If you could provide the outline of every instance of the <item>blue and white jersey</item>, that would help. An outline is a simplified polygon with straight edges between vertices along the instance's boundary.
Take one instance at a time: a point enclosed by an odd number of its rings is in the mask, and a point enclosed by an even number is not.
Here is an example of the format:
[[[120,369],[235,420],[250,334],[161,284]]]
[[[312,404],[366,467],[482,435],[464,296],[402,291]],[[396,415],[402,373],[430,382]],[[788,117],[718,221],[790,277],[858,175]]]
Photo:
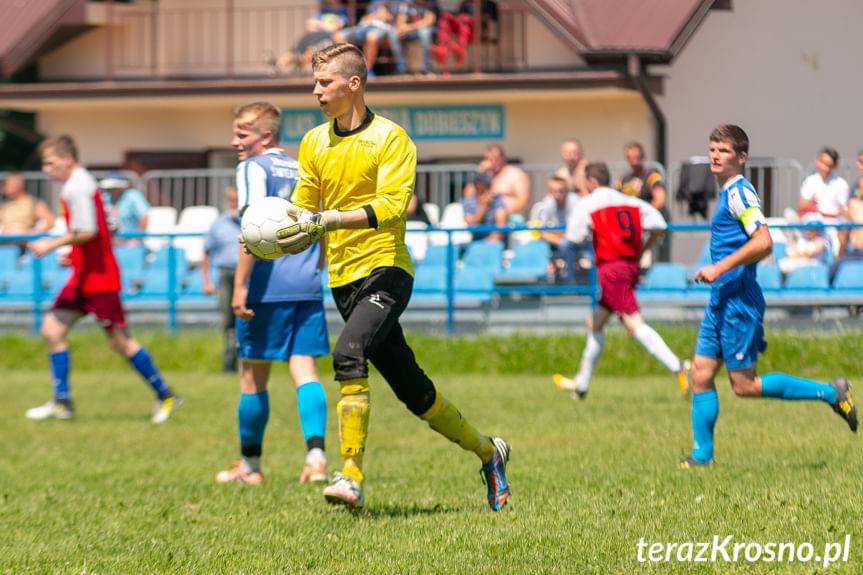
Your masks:
[[[710,244],[711,262],[715,264],[743,246],[759,226],[766,223],[758,195],[751,183],[742,176],[738,175],[725,184],[720,191],[717,205],[711,223],[711,233]],[[756,277],[757,261],[743,266],[739,266],[722,274],[712,285],[710,304],[717,305],[744,287],[753,286],[757,288]]]
[[[318,265],[321,246],[317,243],[310,248],[296,255],[288,255],[272,261],[256,260],[250,277],[247,303],[265,303],[303,301],[313,301],[322,299],[322,285]],[[271,148],[261,155],[243,161],[237,166],[236,185],[238,196],[238,205],[240,209],[266,196],[276,196],[288,200],[298,180],[298,162],[289,157],[280,148]]]

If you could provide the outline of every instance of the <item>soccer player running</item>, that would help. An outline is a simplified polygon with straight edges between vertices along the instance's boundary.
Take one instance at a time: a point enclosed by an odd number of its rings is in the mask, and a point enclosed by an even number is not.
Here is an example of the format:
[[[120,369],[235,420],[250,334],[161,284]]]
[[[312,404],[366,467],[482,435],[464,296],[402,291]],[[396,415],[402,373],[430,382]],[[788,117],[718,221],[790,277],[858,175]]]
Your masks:
[[[327,407],[325,393],[317,373],[316,358],[330,353],[320,277],[321,251],[318,245],[300,254],[283,257],[273,261],[257,260],[240,246],[232,302],[236,321],[241,395],[237,410],[241,458],[234,468],[217,473],[219,483],[237,482],[255,484],[263,483],[261,468],[262,444],[270,412],[267,385],[273,361],[286,361],[296,388],[298,413],[307,448],[305,464],[299,479],[300,483],[326,481],[324,445]],[[232,146],[237,149],[240,162],[235,176],[240,210],[265,196],[289,197],[297,181],[297,161],[289,157],[277,146],[281,123],[281,112],[268,102],[256,102],[238,107],[234,113]]]
[[[77,147],[71,137],[64,135],[44,141],[40,147],[43,171],[62,184],[60,203],[67,225],[68,232],[61,237],[37,239],[29,245],[30,252],[40,258],[63,246],[72,246],[67,260],[72,269],[71,275],[56,297],[52,310],[45,315],[41,324],[41,334],[47,345],[52,376],[53,399],[43,405],[29,409],[25,415],[32,420],[72,419],[74,412],[69,385],[70,355],[66,334],[85,314],[93,314],[106,333],[111,348],[125,357],[154,391],[156,399],[151,421],[156,424],[166,421],[182,402],[182,398],[165,383],[149,352],[129,335],[124,312],[119,295],[121,289],[120,274],[111,246],[111,234],[108,227],[101,192],[94,177],[79,164]]]
[[[643,320],[635,296],[635,289],[639,275],[639,261],[643,253],[651,248],[663,235],[667,225],[660,212],[644,200],[624,194],[609,187],[610,177],[606,163],[590,163],[585,169],[586,184],[589,194],[583,198],[567,223],[565,237],[575,244],[584,243],[592,235],[601,297],[588,322],[588,333],[578,371],[573,380],[557,373],[552,378],[558,387],[570,391],[574,399],[584,399],[594,370],[604,348],[604,327],[612,313],[616,313],[630,334],[655,358],[676,375],[681,393],[686,395],[688,385],[685,365],[669,348],[660,335]],[[642,235],[645,230],[650,232],[645,242]]]
[[[763,326],[765,302],[756,278],[756,264],[772,252],[772,241],[758,195],[751,183],[742,175],[749,148],[748,136],[739,126],[722,124],[710,134],[709,151],[710,167],[721,189],[711,224],[710,250],[712,262],[696,271],[695,280],[711,284],[711,296],[698,332],[691,375],[693,391],[691,415],[694,439],[692,453],[678,465],[682,468],[707,466],[714,460],[713,433],[718,414],[718,399],[714,379],[724,361],[734,394],[744,397],[762,397],[789,400],[820,400],[826,402],[856,432],[857,416],[848,381],[841,376],[826,384],[781,373],[756,374],[758,353],[766,349]]]
[[[437,389],[417,363],[398,320],[410,300],[413,282],[412,265],[404,240],[407,207],[415,186],[416,147],[403,129],[391,121],[373,113],[365,104],[366,67],[361,50],[350,44],[338,44],[317,52],[313,58],[314,94],[324,115],[335,120],[314,128],[304,136],[299,147],[300,180],[291,199],[296,208],[290,210],[299,222],[280,243],[287,252],[300,251],[326,233],[326,248],[333,298],[346,324],[333,349],[333,363],[342,398],[337,405],[343,466],[323,492],[328,502],[359,510],[364,505],[362,465],[370,414],[368,364],[370,360],[406,407],[441,435],[479,456],[488,488],[487,498],[492,511],[505,506],[511,491],[504,474],[511,447],[503,439],[481,435]]]

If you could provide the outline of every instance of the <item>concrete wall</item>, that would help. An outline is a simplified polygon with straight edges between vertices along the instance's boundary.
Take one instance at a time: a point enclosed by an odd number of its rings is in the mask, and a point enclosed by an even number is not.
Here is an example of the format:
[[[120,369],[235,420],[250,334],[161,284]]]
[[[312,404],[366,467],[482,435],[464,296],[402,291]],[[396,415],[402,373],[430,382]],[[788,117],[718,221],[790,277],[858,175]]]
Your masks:
[[[669,160],[681,160],[691,155],[705,153],[710,130],[719,123],[737,123],[751,136],[751,156],[794,159],[806,166],[811,166],[819,148],[828,144],[838,149],[843,160],[854,161],[858,150],[863,148],[863,136],[858,129],[861,105],[860,79],[863,44],[860,39],[860,24],[863,20],[863,3],[858,0],[824,0],[819,2],[760,0],[734,1],[732,12],[712,11],[672,65],[663,71],[667,74],[666,95],[659,100],[667,115],[669,128]]]

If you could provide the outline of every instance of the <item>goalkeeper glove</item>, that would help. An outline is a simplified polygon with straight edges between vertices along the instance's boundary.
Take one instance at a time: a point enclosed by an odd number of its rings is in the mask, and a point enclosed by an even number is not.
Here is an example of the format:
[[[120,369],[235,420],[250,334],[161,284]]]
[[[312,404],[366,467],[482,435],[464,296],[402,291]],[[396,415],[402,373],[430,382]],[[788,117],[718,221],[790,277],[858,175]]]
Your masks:
[[[322,227],[325,232],[335,230],[341,228],[341,218],[338,210],[327,210],[320,212],[314,212],[289,204],[286,210],[287,214],[294,219],[297,223],[311,222]]]

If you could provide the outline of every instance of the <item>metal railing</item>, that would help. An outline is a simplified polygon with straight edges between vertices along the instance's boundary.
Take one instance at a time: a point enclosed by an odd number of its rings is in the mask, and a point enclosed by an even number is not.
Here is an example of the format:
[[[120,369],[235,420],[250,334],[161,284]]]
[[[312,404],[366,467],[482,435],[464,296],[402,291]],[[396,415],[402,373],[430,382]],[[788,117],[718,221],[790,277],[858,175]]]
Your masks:
[[[447,272],[443,305],[436,308],[444,317],[447,333],[455,333],[460,308],[456,285],[457,270],[463,264],[458,261],[462,245],[455,242],[453,236],[458,233],[500,231],[510,234],[521,232],[532,233],[541,230],[562,230],[562,227],[548,228],[477,226],[468,228],[408,230],[407,234],[426,233],[444,233],[447,238]],[[141,233],[120,234],[120,238],[139,238],[158,237],[166,239],[168,247],[167,286],[166,292],[147,298],[151,309],[166,312],[168,329],[176,334],[181,303],[192,301],[184,296],[181,290],[182,279],[190,273],[201,273],[196,269],[178,271],[176,263],[181,256],[175,244],[177,238],[200,237],[200,234],[178,233],[143,234]],[[496,298],[518,296],[538,296],[552,299],[556,296],[581,296],[580,303],[573,301],[572,306],[586,305],[591,307],[596,304],[597,285],[595,273],[590,272],[588,282],[574,285],[561,285],[547,279],[516,285],[495,285],[492,295]],[[0,309],[8,308],[14,301],[21,310],[32,313],[32,326],[34,333],[38,332],[46,304],[57,288],[50,290],[45,288],[43,260],[31,256],[27,262],[32,272],[32,291],[25,297],[6,297],[0,289]],[[841,290],[841,297],[832,293],[830,289],[805,294],[795,300],[783,300],[776,302],[780,306],[810,305],[814,307],[844,306],[856,302],[863,302],[863,286],[860,289]],[[696,231],[706,234],[709,230],[708,223],[675,224],[671,223],[668,229],[671,235]],[[801,229],[806,227],[863,228],[863,224],[844,223],[834,226],[790,224],[774,225],[771,229],[786,230]],[[26,242],[46,235],[9,235],[0,237],[0,245],[9,242]],[[214,295],[205,302],[196,301],[197,309],[215,311],[218,304]],[[140,300],[125,290],[122,294],[127,306],[134,307]],[[689,299],[683,303],[687,306],[704,304],[701,300]],[[691,266],[695,261],[679,262]]]

